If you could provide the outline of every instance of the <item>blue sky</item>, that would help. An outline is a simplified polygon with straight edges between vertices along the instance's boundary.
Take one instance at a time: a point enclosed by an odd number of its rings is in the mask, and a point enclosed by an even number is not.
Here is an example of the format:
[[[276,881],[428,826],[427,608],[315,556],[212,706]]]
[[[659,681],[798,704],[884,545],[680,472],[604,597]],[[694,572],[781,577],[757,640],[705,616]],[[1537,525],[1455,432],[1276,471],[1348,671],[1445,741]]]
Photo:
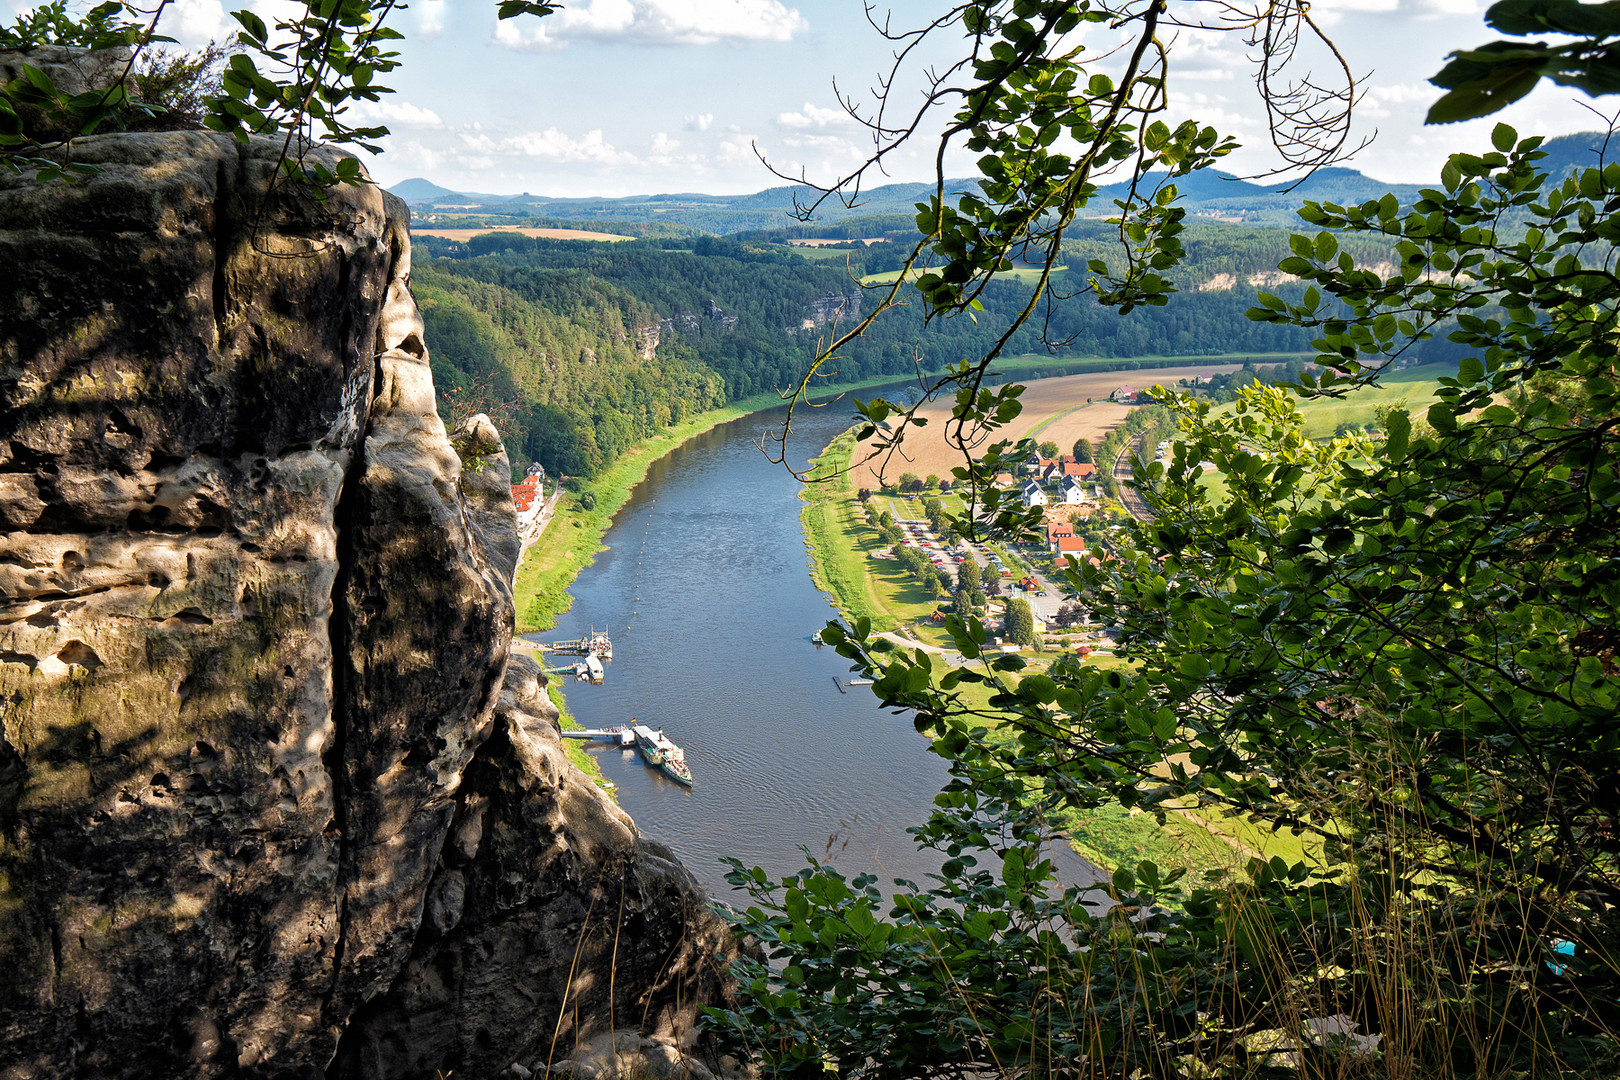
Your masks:
[[[415,0],[399,17],[404,65],[387,79],[397,92],[371,113],[392,129],[385,153],[367,164],[384,185],[417,175],[458,190],[571,196],[693,191],[739,194],[778,184],[754,156],[755,143],[786,171],[827,181],[865,156],[871,142],[839,108],[832,80],[864,104],[892,46],[868,25],[860,0],[573,0],[556,16],[496,23],[495,0]],[[1426,82],[1453,49],[1479,45],[1497,36],[1482,23],[1483,5],[1471,0],[1322,0],[1311,8],[1365,83],[1355,131],[1378,137],[1349,164],[1392,183],[1433,180],[1449,151],[1486,149],[1492,120],[1425,129],[1420,118],[1439,92]],[[1246,143],[1224,168],[1243,174],[1275,166],[1240,35],[1183,30],[1172,46],[1171,114],[1212,124]],[[1524,133],[1558,134],[1602,126],[1580,93],[1545,84],[1501,116]],[[165,28],[188,45],[230,34],[227,12],[243,0],[173,0]],[[890,162],[896,181],[929,178],[933,145],[920,141]],[[916,25],[941,8],[906,0],[891,9],[895,25]],[[1172,14],[1213,13],[1215,4],[1172,0]],[[287,0],[252,0],[252,7],[269,17]],[[954,176],[973,171],[966,155],[951,156]],[[1085,43],[1094,50],[1106,45],[1105,31],[1094,31]],[[941,41],[933,57],[948,58],[950,41]],[[915,77],[901,97],[912,101]]]

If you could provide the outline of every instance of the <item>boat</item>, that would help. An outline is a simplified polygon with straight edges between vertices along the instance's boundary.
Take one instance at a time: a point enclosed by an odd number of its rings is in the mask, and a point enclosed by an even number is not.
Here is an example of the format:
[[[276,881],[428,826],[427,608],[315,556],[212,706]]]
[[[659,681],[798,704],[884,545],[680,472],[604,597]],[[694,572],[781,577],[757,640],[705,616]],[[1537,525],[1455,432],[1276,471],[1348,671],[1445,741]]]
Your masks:
[[[671,749],[665,752],[660,767],[663,772],[672,779],[685,786],[689,787],[693,786],[693,776],[685,761],[683,749],[671,744]]]
[[[604,681],[605,673],[605,668],[602,662],[595,654],[586,656],[574,666],[574,674],[579,681],[587,681],[598,686]]]
[[[691,772],[685,761],[683,749],[669,739],[661,729],[655,730],[645,725],[636,724],[632,719],[631,728],[635,735],[637,745],[643,757],[649,765],[660,769],[669,777],[686,786],[692,786],[693,781]]]
[[[668,742],[661,731],[657,732],[644,725],[636,724],[632,718],[631,727],[636,739],[638,748],[648,764],[658,768],[663,762],[663,750],[659,742]]]

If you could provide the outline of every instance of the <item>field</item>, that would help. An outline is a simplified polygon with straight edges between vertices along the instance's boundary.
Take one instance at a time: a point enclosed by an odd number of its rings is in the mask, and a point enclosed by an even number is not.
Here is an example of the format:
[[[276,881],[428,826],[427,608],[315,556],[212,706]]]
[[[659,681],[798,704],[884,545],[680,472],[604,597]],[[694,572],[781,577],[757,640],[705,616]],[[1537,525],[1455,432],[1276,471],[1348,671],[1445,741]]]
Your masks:
[[[1012,269],[995,274],[997,280],[1013,280],[1031,282],[1040,278],[1041,270],[1036,267],[1016,267]],[[897,270],[865,276],[861,280],[861,284],[865,286],[894,284],[899,278],[901,272]],[[908,276],[915,278],[929,271],[915,267]],[[1054,273],[1068,270],[1066,265],[1053,266]]]
[[[1296,402],[1305,420],[1304,434],[1312,438],[1331,438],[1343,425],[1358,426],[1373,422],[1379,409],[1402,405],[1416,418],[1421,419],[1435,399],[1438,378],[1456,376],[1456,366],[1451,364],[1432,364],[1393,373],[1382,380],[1379,386],[1362,388],[1341,399],[1320,399]],[[1229,404],[1213,410],[1214,414],[1231,413],[1233,406]]]
[[[634,239],[630,236],[566,228],[525,228],[503,227],[457,229],[412,228],[413,235],[435,237],[464,242],[474,237],[487,234],[508,232],[532,238],[568,240],[621,241]]]
[[[1159,384],[1172,384],[1181,379],[1238,369],[1238,364],[1204,364],[1131,371],[1093,372],[1031,381],[1021,398],[1023,413],[994,436],[1016,440],[1031,435],[1057,443],[1066,454],[1082,434],[1095,443],[1123,419],[1129,408],[1105,400],[1121,384],[1139,388]],[[960,452],[946,440],[946,422],[950,416],[951,402],[929,402],[918,413],[929,420],[927,427],[908,431],[900,448],[868,461],[854,471],[854,486],[877,490],[886,478],[891,482],[906,472],[947,477],[953,467],[963,464]],[[873,443],[869,439],[858,447],[856,461],[871,458]]]

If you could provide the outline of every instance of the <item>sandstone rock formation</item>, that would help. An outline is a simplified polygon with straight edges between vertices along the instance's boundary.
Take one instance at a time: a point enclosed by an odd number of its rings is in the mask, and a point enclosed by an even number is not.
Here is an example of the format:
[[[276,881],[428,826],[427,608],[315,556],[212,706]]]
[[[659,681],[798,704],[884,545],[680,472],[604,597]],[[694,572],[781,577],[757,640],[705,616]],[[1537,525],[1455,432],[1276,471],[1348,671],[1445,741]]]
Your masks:
[[[74,156],[103,170],[84,184],[43,186],[1,174],[0,181],[0,597],[0,1049],[0,1077],[416,1077],[485,1075],[627,1024],[676,1041],[687,1038],[697,1003],[718,996],[724,932],[687,874],[565,761],[532,663],[508,659],[516,540],[504,452],[486,420],[447,436],[437,414],[420,319],[409,294],[410,252],[404,205],[371,187],[341,189],[323,204],[292,188],[270,192],[277,147],[194,132],[79,139]],[[483,468],[464,469],[457,445]]]

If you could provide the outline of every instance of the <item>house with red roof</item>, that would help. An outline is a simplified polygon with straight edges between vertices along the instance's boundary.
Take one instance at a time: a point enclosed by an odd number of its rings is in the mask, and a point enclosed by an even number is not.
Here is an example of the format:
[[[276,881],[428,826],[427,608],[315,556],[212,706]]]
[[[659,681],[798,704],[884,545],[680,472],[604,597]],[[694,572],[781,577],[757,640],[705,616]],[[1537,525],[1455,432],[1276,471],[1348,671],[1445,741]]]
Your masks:
[[[1083,558],[1088,547],[1084,538],[1072,535],[1068,536],[1058,536],[1051,541],[1050,546],[1052,553],[1058,556],[1072,555]]]
[[[511,485],[511,492],[520,530],[525,528],[537,518],[544,505],[543,487],[544,469],[537,464],[532,464],[522,482]]]

